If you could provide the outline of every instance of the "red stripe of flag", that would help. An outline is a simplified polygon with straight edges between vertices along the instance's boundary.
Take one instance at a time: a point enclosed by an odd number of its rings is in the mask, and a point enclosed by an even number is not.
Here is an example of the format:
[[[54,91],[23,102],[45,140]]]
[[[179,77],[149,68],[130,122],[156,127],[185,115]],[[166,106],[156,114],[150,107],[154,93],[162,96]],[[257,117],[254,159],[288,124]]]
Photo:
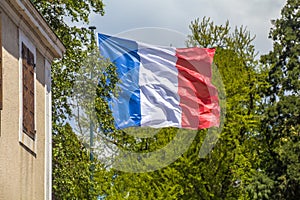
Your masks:
[[[215,49],[200,48],[194,47],[196,48],[184,48],[176,49],[176,55],[178,59],[176,63],[176,66],[178,70],[178,93],[180,97],[180,105],[182,109],[182,123],[181,121],[182,128],[199,129],[208,128],[214,126],[219,126],[220,109],[218,101],[218,94],[217,89],[213,86],[211,82],[212,74],[212,67],[211,67],[215,50]]]

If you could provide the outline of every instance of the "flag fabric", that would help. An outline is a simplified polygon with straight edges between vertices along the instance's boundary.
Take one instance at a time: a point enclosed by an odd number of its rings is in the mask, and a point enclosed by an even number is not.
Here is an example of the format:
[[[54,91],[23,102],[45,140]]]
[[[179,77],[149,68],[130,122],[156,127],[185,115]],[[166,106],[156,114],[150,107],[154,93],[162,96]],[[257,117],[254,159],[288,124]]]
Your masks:
[[[192,129],[202,129],[214,126],[219,126],[220,109],[218,101],[218,93],[216,87],[211,83],[212,75],[212,63],[215,49],[211,48],[179,48],[155,46],[127,39],[102,34],[98,33],[98,45],[101,53],[104,57],[108,58],[116,65],[119,81],[117,85],[118,89],[117,96],[110,99],[109,104],[112,111],[116,127],[120,129],[135,126],[142,126],[158,128],[167,127],[174,127]]]

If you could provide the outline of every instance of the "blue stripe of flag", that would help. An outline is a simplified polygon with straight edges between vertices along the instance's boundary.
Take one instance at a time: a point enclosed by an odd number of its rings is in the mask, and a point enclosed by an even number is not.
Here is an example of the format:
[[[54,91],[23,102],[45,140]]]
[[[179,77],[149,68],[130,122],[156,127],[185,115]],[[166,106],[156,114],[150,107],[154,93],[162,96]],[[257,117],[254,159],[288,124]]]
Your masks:
[[[98,41],[100,52],[104,57],[109,59],[116,65],[119,81],[117,85],[118,91],[118,96],[111,98],[109,103],[112,110],[113,116],[115,120],[115,124],[117,128],[121,129],[133,126],[141,126],[141,107],[140,98],[139,77],[140,61],[140,57],[137,52],[138,50],[138,46],[136,42],[130,40],[113,37],[98,33]]]

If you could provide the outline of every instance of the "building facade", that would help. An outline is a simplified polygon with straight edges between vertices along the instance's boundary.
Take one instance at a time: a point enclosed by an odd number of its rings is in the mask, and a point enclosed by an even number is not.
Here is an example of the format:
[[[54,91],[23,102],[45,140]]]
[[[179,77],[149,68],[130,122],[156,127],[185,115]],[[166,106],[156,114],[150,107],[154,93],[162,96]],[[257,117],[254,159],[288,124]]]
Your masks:
[[[61,58],[65,49],[63,45],[48,25],[29,0],[0,0],[0,108],[0,200],[14,200],[18,199],[31,200],[51,199],[52,177],[51,162],[52,158],[51,133],[51,62],[56,58]]]

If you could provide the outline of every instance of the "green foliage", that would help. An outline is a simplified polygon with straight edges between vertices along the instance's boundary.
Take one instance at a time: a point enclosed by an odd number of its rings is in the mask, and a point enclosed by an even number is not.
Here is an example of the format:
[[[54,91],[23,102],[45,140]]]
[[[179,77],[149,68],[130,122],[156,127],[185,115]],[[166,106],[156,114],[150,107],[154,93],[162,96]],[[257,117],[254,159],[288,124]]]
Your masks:
[[[95,159],[92,163],[90,160],[90,152],[86,148],[80,140],[79,142],[77,135],[73,132],[72,128],[68,123],[58,129],[57,135],[53,138],[53,194],[54,199],[97,199],[97,197],[106,193],[111,184],[112,174],[104,168],[104,166]]]
[[[76,74],[84,62],[88,55],[87,47],[89,43],[90,30],[80,28],[67,22],[76,22],[88,24],[89,20],[89,15],[93,12],[103,15],[104,13],[102,0],[31,0],[38,10],[66,47],[66,52],[61,60],[57,60],[52,63],[52,103],[53,147],[53,198],[60,199],[95,199],[96,195],[90,189],[99,187],[90,181],[90,167],[94,166],[94,173],[98,173],[98,171],[102,171],[101,165],[93,164],[89,161],[89,157],[86,150],[78,140],[69,125],[64,125],[72,112],[69,100],[73,93],[74,83],[76,79]]]
[[[281,12],[281,18],[273,21],[274,27],[271,29],[270,36],[273,40],[273,49],[269,54],[262,56],[262,62],[265,63],[269,70],[267,79],[269,86],[262,95],[265,99],[265,103],[263,109],[264,118],[261,128],[262,144],[265,150],[261,167],[266,173],[275,183],[272,192],[272,199],[298,199],[300,195],[300,183],[299,179],[300,173],[299,169],[300,163],[300,155],[299,151],[300,139],[300,100],[299,96],[300,86],[300,62],[299,58],[300,52],[300,24],[299,26],[300,14],[299,9],[300,5],[298,0],[288,0]]]
[[[93,123],[93,133],[99,133],[99,130],[103,130],[107,131],[113,129],[113,124],[107,122],[114,122],[110,111],[108,108],[107,100],[113,92],[117,81],[117,77],[116,73],[115,66],[101,56],[99,50],[94,44],[89,47],[88,57],[81,63],[83,64],[80,68],[75,74],[75,78],[73,88],[73,93],[70,99],[73,111],[73,116],[76,122],[75,129],[82,139],[89,137],[90,131],[90,124]],[[104,131],[100,131],[101,133]]]
[[[223,25],[216,25],[208,18],[194,20],[190,26],[191,32],[187,42],[187,46],[215,47],[214,69],[213,83],[218,87],[222,113],[225,118],[224,126],[220,135],[210,135],[219,138],[218,142],[212,140],[214,147],[206,157],[199,157],[201,146],[209,133],[207,130],[198,131],[188,150],[174,162],[158,170],[144,173],[131,173],[109,168],[114,162],[123,158],[117,153],[106,160],[99,157],[90,163],[88,152],[79,141],[69,125],[63,125],[72,112],[68,99],[79,89],[73,86],[76,81],[91,81],[91,88],[82,87],[80,92],[97,93],[93,102],[85,95],[78,96],[79,104],[87,113],[84,118],[77,121],[87,130],[91,119],[93,120],[96,141],[106,143],[125,152],[148,153],[163,150],[160,157],[141,156],[140,160],[130,159],[123,168],[144,164],[144,170],[162,164],[167,155],[176,155],[177,149],[167,150],[163,148],[176,140],[178,129],[172,128],[161,129],[157,134],[152,130],[142,130],[135,134],[134,129],[125,131],[116,130],[113,125],[113,120],[106,100],[114,90],[117,81],[115,67],[108,62],[98,59],[98,52],[91,54],[86,50],[89,42],[89,31],[67,25],[67,21],[88,23],[88,15],[94,11],[103,15],[103,4],[101,0],[55,0],[51,1],[41,0],[32,0],[42,14],[66,46],[67,51],[62,61],[55,61],[52,66],[53,108],[53,196],[57,199],[93,199],[100,196],[110,199],[264,199],[297,199],[300,195],[300,162],[300,134],[299,97],[300,85],[299,54],[300,56],[299,0],[288,0],[282,11],[280,19],[274,20],[270,35],[274,42],[273,50],[269,54],[262,56],[260,64],[256,59],[257,55],[252,44],[254,39],[244,27],[231,29],[228,21]],[[85,66],[96,66],[97,76],[89,78],[91,71]],[[99,80],[95,92],[94,90],[95,80]],[[222,80],[226,88],[222,88]],[[216,76],[218,70],[221,76]],[[94,152],[102,149],[93,149]],[[91,113],[96,112],[96,117]]]
[[[251,200],[265,200],[270,199],[270,198],[272,195],[272,191],[274,184],[273,180],[268,177],[265,173],[260,170],[259,170],[253,174],[253,177],[251,181],[251,184],[247,185],[246,189]]]
[[[52,106],[54,126],[53,127],[55,131],[57,122],[62,122],[72,113],[67,99],[73,94],[71,89],[73,86],[75,73],[82,66],[82,62],[86,59],[87,55],[86,47],[89,45],[89,37],[90,31],[67,23],[68,21],[77,22],[81,22],[87,24],[89,21],[88,16],[93,12],[103,15],[104,13],[102,0],[48,0],[32,0],[33,3],[66,47],[66,51],[62,60],[54,62],[52,65],[52,97],[53,102]]]
[[[53,182],[53,194],[56,199],[87,199],[92,195],[88,192],[92,186],[92,182],[90,180],[91,173],[90,172],[90,167],[89,156],[88,152],[74,134],[70,125],[67,124],[63,127],[59,128],[57,134],[53,139],[53,175],[54,173]]]
[[[154,171],[146,173],[128,173],[116,171],[116,175],[112,185],[112,191],[107,197],[107,199],[217,199],[250,199],[249,185],[255,181],[258,158],[258,150],[256,140],[254,136],[257,132],[260,124],[260,119],[256,114],[259,110],[259,103],[262,98],[258,95],[258,90],[265,87],[264,76],[260,71],[260,67],[255,59],[256,56],[250,35],[243,27],[234,29],[231,33],[228,21],[225,25],[218,26],[209,20],[204,18],[202,22],[195,20],[190,26],[192,33],[189,37],[188,46],[217,46],[217,50],[214,61],[222,77],[225,88],[226,96],[222,88],[219,88],[221,107],[224,115],[226,106],[226,121],[222,132],[218,142],[208,156],[204,158],[199,157],[200,150],[208,130],[202,130],[198,132],[194,140],[186,152],[174,162],[164,168]],[[140,153],[157,151],[173,141],[176,131],[172,133],[172,129],[162,129],[159,133],[152,137],[140,140],[128,141],[122,143],[121,139],[118,143],[124,144],[125,149]],[[215,76],[213,81],[218,86],[223,86],[218,83],[220,77]],[[266,189],[263,195],[268,195],[270,191]],[[157,159],[152,160],[154,166]]]
[[[190,26],[192,32],[187,43],[189,45],[195,45],[204,47],[208,46],[217,48],[214,62],[220,73],[222,79],[225,86],[226,96],[226,116],[223,130],[219,140],[208,158],[200,161],[194,166],[201,166],[199,173],[205,183],[205,187],[202,191],[207,194],[203,199],[247,199],[246,187],[251,181],[253,174],[256,170],[255,161],[256,163],[258,158],[254,135],[257,131],[261,120],[257,114],[259,108],[260,96],[257,95],[259,88],[264,87],[263,74],[258,62],[255,60],[256,54],[254,47],[251,43],[254,39],[244,27],[236,28],[231,32],[228,21],[223,25],[216,25],[208,19],[204,18],[201,22],[197,19]],[[198,185],[202,185],[200,181]],[[196,169],[191,171],[197,171]]]

